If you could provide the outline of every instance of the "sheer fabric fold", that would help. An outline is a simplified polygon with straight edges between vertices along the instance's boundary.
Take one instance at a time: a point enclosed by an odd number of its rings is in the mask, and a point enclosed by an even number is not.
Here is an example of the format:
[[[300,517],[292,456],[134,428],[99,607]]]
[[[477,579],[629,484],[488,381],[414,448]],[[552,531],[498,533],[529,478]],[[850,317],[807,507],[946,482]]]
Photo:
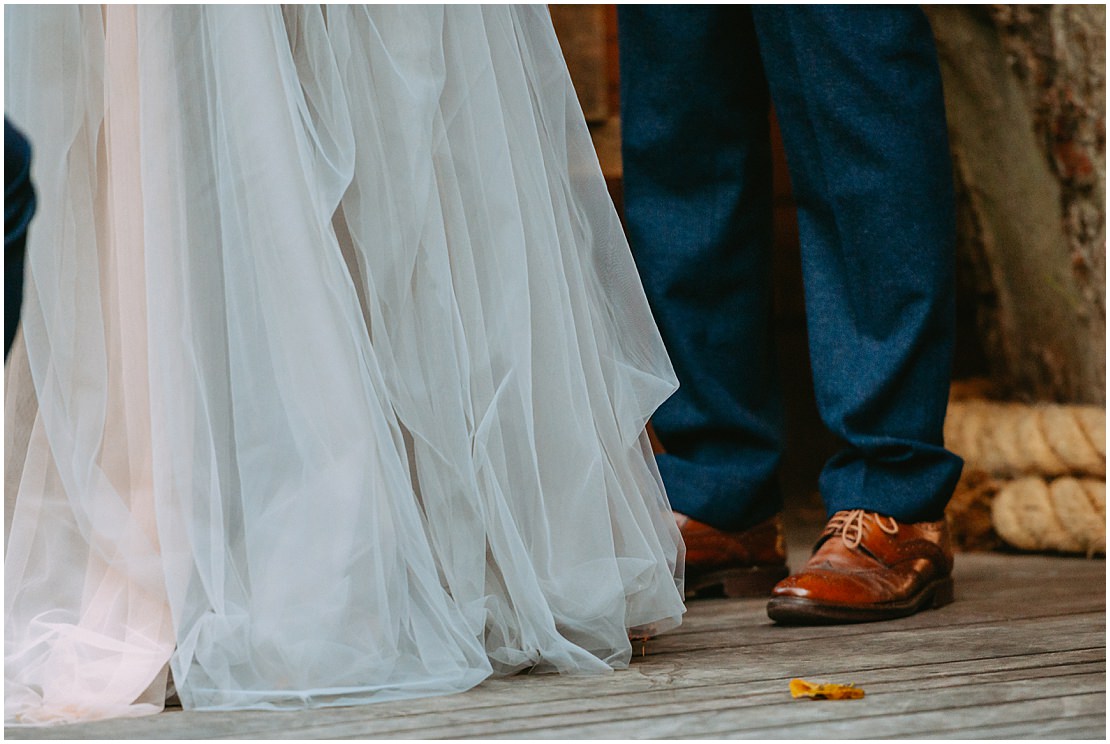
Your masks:
[[[628,633],[673,628],[681,616],[681,544],[643,431],[647,418],[676,385],[609,198],[545,8],[412,6],[9,6],[5,9],[7,113],[30,135],[40,210],[30,232],[23,334],[30,374],[12,374],[6,395],[34,405],[6,405],[7,427],[28,429],[6,554],[6,712],[9,721],[32,724],[152,713],[164,702],[168,671],[185,708],[220,709],[338,705],[465,690],[490,675],[520,671],[599,672],[628,664]]]

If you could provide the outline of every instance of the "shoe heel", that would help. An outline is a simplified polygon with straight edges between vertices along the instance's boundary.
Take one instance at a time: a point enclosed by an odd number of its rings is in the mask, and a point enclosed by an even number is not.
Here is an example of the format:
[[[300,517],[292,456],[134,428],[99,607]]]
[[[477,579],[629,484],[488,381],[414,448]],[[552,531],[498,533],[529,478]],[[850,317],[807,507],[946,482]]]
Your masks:
[[[932,608],[939,608],[951,603],[954,601],[954,581],[949,577],[940,582],[934,591],[932,603]]]

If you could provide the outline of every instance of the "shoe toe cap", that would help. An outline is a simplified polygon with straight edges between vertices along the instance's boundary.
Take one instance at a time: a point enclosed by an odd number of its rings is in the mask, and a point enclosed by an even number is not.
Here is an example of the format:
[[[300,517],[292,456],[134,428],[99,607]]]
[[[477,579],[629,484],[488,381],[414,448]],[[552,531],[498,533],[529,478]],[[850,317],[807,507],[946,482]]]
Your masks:
[[[874,577],[840,572],[814,570],[792,576],[779,583],[772,591],[773,597],[789,597],[836,603],[856,603],[862,601],[874,601],[876,590]]]

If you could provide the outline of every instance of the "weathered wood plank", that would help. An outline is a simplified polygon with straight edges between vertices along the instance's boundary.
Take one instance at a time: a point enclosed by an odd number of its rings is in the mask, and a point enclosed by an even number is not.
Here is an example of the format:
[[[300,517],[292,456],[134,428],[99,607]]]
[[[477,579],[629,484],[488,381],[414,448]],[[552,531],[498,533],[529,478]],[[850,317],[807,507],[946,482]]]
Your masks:
[[[962,721],[969,711],[955,708],[898,716],[888,716],[865,722],[854,720],[847,720],[813,726],[801,725],[777,729],[775,735],[785,738],[807,738],[819,735],[830,738],[853,738],[857,736],[875,738],[918,738],[929,733],[948,730],[954,719]],[[1061,698],[1024,699],[977,706],[974,711],[977,722],[984,725],[1007,724],[1024,721],[1028,722],[1032,734],[1043,721],[1079,715],[1089,715],[1105,708],[1105,693],[1094,693],[1086,695]],[[769,735],[765,729],[758,738]]]
[[[461,723],[509,728],[519,719],[530,720],[563,713],[572,714],[572,722],[583,722],[582,711],[610,711],[601,717],[636,719],[636,710],[653,709],[660,703],[723,699],[727,702],[733,699],[757,706],[776,702],[792,704],[786,693],[789,676],[724,684],[718,680],[694,685],[680,673],[658,681],[667,685],[652,692],[643,679],[624,672],[608,678],[583,679],[550,697],[544,694],[549,682],[561,684],[572,680],[554,677],[495,681],[502,689],[478,689],[465,695],[439,699],[436,706],[424,701],[290,713],[256,712],[218,713],[174,712],[155,718],[85,725],[87,733],[113,738],[111,728],[125,722],[138,735],[137,725],[151,730],[140,732],[153,738],[160,727],[166,734],[220,736],[222,731],[235,731],[234,738],[251,737],[276,738],[280,736],[315,738],[363,734],[377,736],[453,736]],[[976,677],[988,681],[1066,675],[1089,670],[1101,675],[1104,669],[1104,649],[1000,658],[984,671],[982,658],[911,667],[913,683],[920,689],[958,684],[963,679]],[[897,689],[906,686],[906,668],[884,668],[852,674],[851,679],[863,685],[872,697],[892,685]]]
[[[936,734],[923,735],[922,738],[939,739],[1092,739],[1105,740],[1105,714],[1092,714],[1075,716],[1064,719],[978,726],[947,731]]]
[[[549,727],[576,727],[583,724],[625,722],[632,731],[645,720],[660,717],[714,713],[723,709],[753,708],[763,718],[771,707],[817,704],[806,701],[794,701],[789,697],[787,679],[764,682],[680,690],[664,690],[632,696],[611,696],[599,699],[580,699],[571,705],[542,702],[515,706],[511,709],[461,711],[403,725],[368,726],[366,722],[350,722],[323,727],[319,726],[272,733],[276,738],[338,738],[364,735],[385,736],[404,736],[417,728],[421,737],[436,738],[481,737],[488,733],[502,734],[528,732],[539,720]],[[957,677],[949,675],[917,680],[893,679],[886,684],[866,685],[871,698],[884,695],[905,696],[908,687],[925,692],[923,705],[928,706],[936,690],[959,687],[975,696],[976,687],[1004,683],[1029,683],[1033,680],[1050,685],[1059,692],[1075,688],[1082,692],[1090,691],[1091,679],[1078,680],[1082,676],[1099,680],[1105,671],[1105,663],[1093,662],[1083,665],[1030,668]]]
[[[697,660],[665,669],[653,681],[663,686],[663,692],[655,693],[644,690],[643,680],[633,678],[632,691],[625,683],[630,680],[625,674],[591,680],[537,680],[533,692],[544,696],[544,702],[528,706],[529,697],[523,689],[517,691],[517,702],[512,711],[493,711],[504,725],[514,717],[537,717],[565,710],[567,706],[578,715],[582,710],[580,698],[585,696],[594,708],[615,707],[624,710],[631,707],[654,705],[659,700],[673,700],[683,687],[692,687],[695,697],[714,696],[715,689],[726,685],[740,693],[756,690],[768,680],[773,681],[771,690],[784,691],[792,672],[781,670],[768,676],[768,667],[751,666],[742,668],[732,675],[712,662],[713,650],[705,650]],[[895,665],[885,661],[868,675],[859,665],[850,670],[858,682],[880,681],[884,678],[900,681],[910,675],[918,681],[935,672],[940,665]],[[1029,654],[1008,657],[1004,662],[992,660],[989,668],[996,668],[1002,663],[1035,671],[1049,666],[1045,657],[1030,661]],[[967,662],[961,655],[957,660],[948,662],[947,678],[983,665],[982,657]],[[560,686],[573,684],[571,697],[554,700],[547,692],[548,682],[558,682]],[[1098,648],[1084,652],[1088,661],[1101,671],[1104,666],[1104,649]],[[706,676],[689,673],[689,666],[707,667],[714,672]],[[454,725],[472,719],[473,708],[461,717],[453,718],[446,724]],[[425,729],[436,724],[433,718],[425,716],[414,724]],[[388,730],[374,726],[375,735],[387,734]],[[615,699],[606,703],[606,697]]]
[[[7,729],[7,738],[144,738],[460,738],[509,738],[765,737],[846,736],[993,736],[997,732],[1043,738],[1042,729],[1063,736],[1101,736],[1105,729],[1105,574],[1103,562],[1041,557],[963,555],[956,568],[960,601],[943,609],[888,623],[821,628],[781,628],[766,621],[762,601],[716,600],[692,603],[683,630],[649,641],[647,658],[636,658],[630,670],[594,677],[521,676],[490,680],[466,694],[353,707],[277,712],[203,712],[172,710],[153,717],[38,729]],[[854,681],[868,690],[866,699],[849,703],[815,703],[791,700],[786,690],[793,675],[824,681]],[[993,712],[1008,705],[1009,714],[999,717]],[[906,695],[908,685],[924,694]]]
[[[967,690],[953,689],[938,691],[927,704],[910,694],[876,700],[875,696],[856,701],[796,701],[792,704],[704,711],[669,712],[657,715],[652,711],[633,722],[616,721],[541,727],[458,736],[451,738],[525,738],[548,739],[571,738],[608,739],[625,737],[638,738],[817,738],[918,737],[925,733],[966,726],[1066,718],[1075,715],[1090,715],[1106,704],[1103,680],[1093,678],[1066,695],[1036,696],[1025,682],[999,684],[989,698],[967,705]]]
[[[440,710],[430,715],[426,712],[414,719],[394,716],[381,727],[373,726],[375,735],[385,735],[418,729],[430,736],[436,734],[431,729],[437,726],[453,727],[466,722],[498,722],[507,726],[514,720],[537,718],[565,712],[578,714],[586,710],[603,710],[618,711],[654,706],[669,702],[696,701],[700,699],[749,696],[767,692],[783,697],[788,685],[788,677],[773,680],[748,682],[729,685],[713,684],[680,687],[681,680],[676,678],[674,687],[645,692],[640,685],[632,690],[621,684],[622,692],[611,692],[599,688],[610,686],[605,682],[592,686],[600,689],[584,690],[585,685],[576,688],[574,696],[560,695],[539,703],[530,703],[517,693],[515,705],[507,709],[504,701],[462,709],[455,713]],[[1105,668],[1103,649],[1058,654],[1051,658],[1011,659],[1000,660],[993,672],[981,672],[987,680],[1035,678],[1073,674],[1085,671],[1102,673]],[[917,684],[921,687],[952,685],[982,664],[978,661],[943,664],[917,670]],[[887,679],[899,682],[903,677],[897,670],[883,670],[868,677],[869,684]],[[612,682],[623,681],[618,674]],[[364,720],[358,726],[367,727]]]
[[[896,622],[904,627],[973,622],[1001,618],[1039,617],[1100,610],[1105,608],[1105,561],[1039,556],[1021,556],[998,554],[963,554],[957,556],[955,574],[957,603],[938,612],[925,612]],[[763,600],[742,600],[709,599],[695,601],[681,626],[664,637],[679,637],[708,629],[721,630],[720,622],[743,620],[745,628],[752,623],[771,627]],[[824,627],[821,632],[855,633],[868,626],[842,626],[836,629]],[[1030,601],[1031,587],[1036,587],[1036,601]]]
[[[723,683],[723,677],[710,677],[708,681],[698,682],[682,670],[667,670],[665,675],[648,676],[638,672],[639,665],[631,671],[593,678],[544,676],[540,677],[518,677],[489,681],[469,693],[440,698],[435,701],[413,701],[292,713],[282,712],[194,713],[171,712],[155,717],[129,721],[83,724],[93,733],[94,728],[124,724],[143,737],[154,736],[153,730],[172,721],[185,732],[192,731],[195,724],[205,728],[238,725],[237,731],[263,733],[296,725],[302,718],[323,724],[361,718],[366,721],[384,718],[429,723],[428,710],[438,714],[456,710],[485,710],[492,716],[540,698],[556,709],[558,705],[571,706],[584,695],[594,698],[606,696],[635,695],[662,689],[671,691],[685,687],[694,690],[708,690]],[[1021,654],[989,660],[991,669],[997,671],[1088,664],[1104,660],[1104,645],[1100,642],[1089,650]],[[973,657],[959,660],[912,667],[918,678],[933,676],[956,676],[983,670],[984,658]],[[904,672],[883,667],[866,677],[869,683],[886,671],[899,676]],[[741,686],[759,681],[758,670],[748,670],[756,674],[735,684]],[[786,680],[787,676],[763,675],[772,680]],[[705,660],[689,663],[707,664]],[[199,722],[190,722],[191,718],[199,718]],[[714,655],[711,649],[704,654]]]
[[[529,725],[536,719],[557,723],[556,716],[563,717],[571,724],[610,720],[626,720],[633,726],[642,717],[641,710],[653,713],[714,711],[722,707],[761,707],[782,704],[794,704],[787,692],[789,679],[765,682],[660,691],[623,698],[615,697],[578,701],[573,705],[553,705],[545,703],[517,706],[511,711],[498,711],[494,718],[468,715],[459,717],[448,723],[433,726],[430,720],[421,729],[422,735],[432,736],[467,735],[466,726],[474,727],[475,735],[480,734],[484,727],[513,730],[522,723]],[[994,683],[1016,679],[1023,680],[1075,676],[1067,666],[1018,672],[987,674],[984,681]],[[918,690],[954,685],[951,679],[935,678],[929,682],[923,681],[914,682]],[[1098,662],[1090,672],[1097,675],[1104,671],[1105,665]],[[401,729],[377,730],[383,734],[402,733]],[[893,686],[905,688],[903,681]]]
[[[433,734],[427,729],[441,722],[444,715],[431,701],[408,701],[404,704],[393,704],[289,713],[256,712],[214,713],[176,712],[153,718],[85,725],[86,734],[115,738],[117,733],[103,730],[126,725],[144,738],[156,736],[156,732],[134,730],[137,724],[163,729],[173,719],[177,719],[165,733],[185,737],[197,735],[218,736],[221,731],[237,731],[235,738],[247,735],[271,738],[283,731],[306,737],[333,736],[348,732],[326,730],[329,723],[349,724],[354,721],[355,731],[380,736],[420,730],[422,736]],[[494,700],[481,688],[467,695],[444,698],[433,702],[457,704],[469,698],[477,702],[486,697],[485,705],[460,709],[463,716],[474,715],[509,725],[514,715],[539,716],[564,710],[575,710],[576,705],[610,699],[612,709],[628,708],[635,709],[655,703],[651,695],[645,697],[644,679],[632,679],[633,685],[618,684],[624,694],[608,691],[612,684],[627,681],[630,672],[605,678],[583,679],[560,700],[548,701],[549,711],[526,708],[528,702],[543,694],[549,682],[567,682],[566,678],[537,678],[499,681],[503,689],[494,691]],[[992,669],[1004,663],[1026,676],[1045,670],[1066,673],[1073,669],[1096,667],[1103,670],[1104,648],[1060,655],[1044,654],[1003,659],[992,663]],[[675,689],[664,689],[654,697],[668,698],[682,692],[682,685],[686,683],[694,697],[715,697],[716,687],[739,694],[770,690],[782,697],[789,677],[763,682],[757,679],[723,686],[719,680],[691,686],[689,676],[670,672],[664,682],[674,685]],[[950,684],[952,679],[984,663],[981,658],[928,666],[918,665],[912,669],[916,685]],[[858,672],[851,676],[873,695],[882,688],[873,687],[886,679],[902,685],[906,677],[905,668],[887,668]],[[458,723],[458,719],[447,719],[448,725]]]
[[[877,629],[871,635],[832,636],[826,641],[795,642],[787,635],[780,641],[732,647],[727,654],[704,655],[717,649],[711,646],[663,654],[635,664],[635,668],[645,674],[675,674],[681,671],[688,680],[707,683],[750,679],[753,673],[778,677],[833,675],[868,669],[901,668],[919,664],[978,658],[983,660],[1027,654],[1102,647],[1106,644],[1102,615],[1090,614],[1081,616],[982,624],[949,628],[918,628],[910,632]]]
[[[754,648],[778,644],[829,643],[835,642],[852,643],[876,636],[876,626],[862,625],[816,628],[784,628],[767,624],[759,626],[744,616],[719,620],[716,628],[710,627],[680,635],[669,634],[648,640],[646,657],[635,656],[633,663],[637,665],[665,659],[674,654],[709,649],[725,650]],[[961,607],[958,613],[950,607],[882,624],[884,634],[900,634],[918,632],[929,635],[939,628],[943,633],[961,628],[984,628],[999,624],[1016,622],[1051,623],[1071,620],[1081,622],[1080,618],[1098,618],[1104,612],[1104,602],[1092,600],[1068,612],[1049,610],[1041,616],[1029,611],[1028,617],[1016,618],[1001,611],[981,611],[973,605]]]

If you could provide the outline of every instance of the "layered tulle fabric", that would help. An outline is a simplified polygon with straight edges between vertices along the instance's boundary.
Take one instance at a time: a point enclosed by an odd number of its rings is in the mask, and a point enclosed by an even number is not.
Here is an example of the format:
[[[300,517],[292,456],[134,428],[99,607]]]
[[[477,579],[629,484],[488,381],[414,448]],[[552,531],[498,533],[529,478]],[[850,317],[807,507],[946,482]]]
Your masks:
[[[6,111],[32,140],[40,211],[30,229],[23,351],[16,349],[8,384],[9,482],[19,482],[6,556],[6,709],[9,720],[31,723],[143,714],[162,708],[169,674],[185,708],[220,709],[344,704],[464,690],[493,673],[602,671],[628,663],[628,632],[673,627],[681,616],[681,544],[642,430],[649,414],[676,387],[543,7],[7,6],[6,11]]]

